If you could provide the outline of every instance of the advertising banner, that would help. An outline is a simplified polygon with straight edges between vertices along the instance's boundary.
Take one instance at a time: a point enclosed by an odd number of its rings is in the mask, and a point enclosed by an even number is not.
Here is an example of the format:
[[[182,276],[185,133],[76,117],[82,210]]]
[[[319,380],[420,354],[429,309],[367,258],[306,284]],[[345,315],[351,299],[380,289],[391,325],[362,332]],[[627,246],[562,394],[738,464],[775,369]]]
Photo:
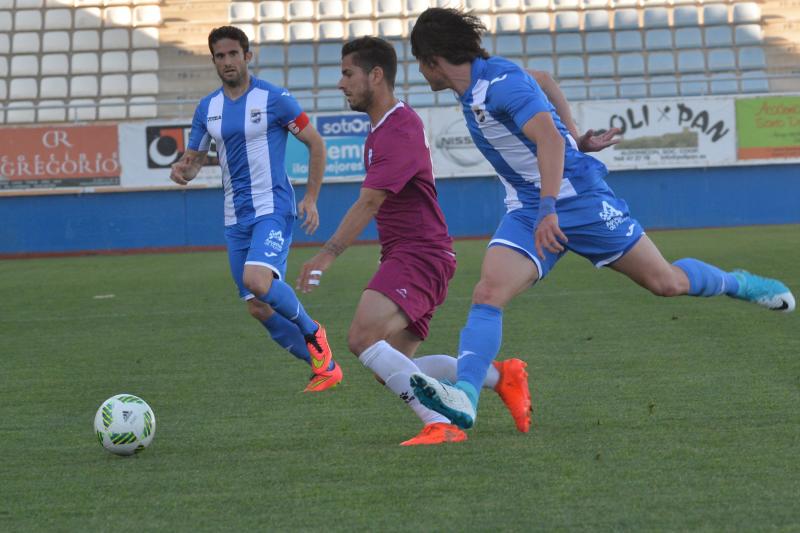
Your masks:
[[[184,121],[155,121],[144,123],[125,123],[119,125],[121,151],[122,175],[121,184],[126,187],[148,187],[173,185],[169,177],[171,167],[184,153],[191,129],[191,123]],[[326,142],[327,160],[325,180],[364,178],[363,147],[369,128],[368,115],[359,113],[321,115],[311,118]],[[287,140],[285,166],[290,180],[303,182],[307,179],[308,167],[308,148],[289,133]],[[221,172],[215,146],[213,141],[204,166],[191,185],[221,186]]]
[[[125,187],[162,187],[174,184],[169,177],[171,167],[184,153],[191,129],[190,121],[182,120],[180,121],[158,121],[143,123],[124,123],[119,125],[119,133],[122,170],[121,185]],[[194,185],[221,186],[221,173],[214,143],[212,142],[205,164],[198,175],[191,183]]]
[[[800,158],[800,96],[777,96],[741,99],[736,100],[736,113],[738,144],[738,160],[771,159]]]
[[[622,142],[593,155],[604,162],[611,170],[746,165],[768,162],[783,163],[800,161],[800,94],[738,98],[732,96],[576,102],[572,104],[573,114],[582,129],[602,130],[614,127],[621,129]],[[117,125],[53,125],[45,127],[0,127],[0,190],[10,194],[17,190],[110,186],[129,188],[174,186],[169,177],[171,165],[184,153],[189,136],[191,119],[184,119],[121,123]],[[435,176],[441,178],[495,175],[494,170],[476,148],[468,131],[460,107],[419,108],[431,149]],[[312,121],[326,142],[326,181],[361,180],[365,175],[363,146],[369,130],[369,117],[364,113],[341,112],[313,114]],[[286,171],[292,182],[305,182],[308,172],[308,149],[289,133],[286,151]],[[205,165],[192,184],[209,187],[221,187],[221,173],[215,147],[212,142]]]
[[[582,102],[578,109],[579,123],[583,129],[605,130],[616,127],[621,130],[622,141],[612,147],[592,155],[604,162],[610,170],[623,169],[720,166],[736,164],[736,137],[733,98],[697,98],[693,99],[673,98],[644,101],[620,101]]]
[[[81,126],[60,125],[44,127],[0,127],[0,190],[73,187],[115,186],[120,184],[120,165],[118,150],[117,126]]]
[[[495,175],[494,170],[474,144],[465,122],[463,114],[459,108],[455,107],[447,108],[430,108],[426,110],[416,110],[421,114],[426,125],[426,129],[431,149],[434,173],[436,177],[480,176]]]
[[[325,181],[339,179],[363,179],[365,173],[363,148],[366,137],[369,132],[369,116],[363,113],[341,113],[337,114],[321,114],[313,117],[314,124],[326,143],[327,161],[324,177]],[[306,181],[308,172],[308,149],[290,134],[287,144],[286,165],[288,176],[293,180]]]

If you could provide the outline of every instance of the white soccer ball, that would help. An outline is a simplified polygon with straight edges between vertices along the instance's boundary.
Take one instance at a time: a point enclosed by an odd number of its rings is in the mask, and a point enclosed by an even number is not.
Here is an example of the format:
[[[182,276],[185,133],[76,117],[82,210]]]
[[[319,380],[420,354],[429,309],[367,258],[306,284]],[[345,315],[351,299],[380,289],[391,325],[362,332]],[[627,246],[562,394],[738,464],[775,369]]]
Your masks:
[[[96,414],[94,424],[96,435],[103,447],[110,452],[117,455],[132,455],[145,449],[153,440],[156,428],[156,421],[154,413],[147,403],[139,397],[129,394],[119,394],[108,399],[101,405]]]

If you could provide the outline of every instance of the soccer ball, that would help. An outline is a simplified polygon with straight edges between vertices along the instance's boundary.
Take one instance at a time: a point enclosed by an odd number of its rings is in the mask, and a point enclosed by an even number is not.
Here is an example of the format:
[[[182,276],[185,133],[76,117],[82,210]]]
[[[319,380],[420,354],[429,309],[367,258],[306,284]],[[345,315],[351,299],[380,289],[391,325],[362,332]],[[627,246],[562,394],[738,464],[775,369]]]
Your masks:
[[[96,414],[94,424],[96,435],[102,446],[111,453],[118,455],[131,455],[139,452],[149,446],[153,439],[156,428],[156,421],[154,413],[147,403],[139,397],[128,394],[118,394],[103,402]]]

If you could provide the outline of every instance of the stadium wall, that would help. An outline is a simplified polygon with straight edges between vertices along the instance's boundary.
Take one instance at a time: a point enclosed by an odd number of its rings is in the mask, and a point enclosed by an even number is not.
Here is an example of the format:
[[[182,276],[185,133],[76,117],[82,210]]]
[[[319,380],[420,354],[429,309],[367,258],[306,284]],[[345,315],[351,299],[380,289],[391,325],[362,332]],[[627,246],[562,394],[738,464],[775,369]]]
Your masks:
[[[214,247],[224,246],[222,227],[222,192],[217,188],[183,190],[69,194],[0,197],[0,257],[37,255]],[[647,228],[658,229],[800,223],[800,164],[611,172],[608,181],[619,196],[627,200],[635,217]],[[457,237],[480,237],[489,235],[504,212],[502,187],[494,177],[439,179],[438,184],[441,204],[453,235]],[[318,206],[323,224],[315,235],[309,237],[296,227],[294,243],[320,242],[327,239],[358,194],[359,182],[326,184]],[[372,223],[361,236],[361,240],[374,240],[378,237]],[[297,196],[302,197],[303,185],[297,187]]]

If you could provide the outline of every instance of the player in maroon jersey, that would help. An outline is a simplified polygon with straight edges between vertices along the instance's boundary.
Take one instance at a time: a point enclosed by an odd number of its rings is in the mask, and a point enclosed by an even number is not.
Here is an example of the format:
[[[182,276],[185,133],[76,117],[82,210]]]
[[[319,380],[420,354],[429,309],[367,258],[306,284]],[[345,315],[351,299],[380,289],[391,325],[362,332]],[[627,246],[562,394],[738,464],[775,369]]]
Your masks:
[[[418,415],[425,425],[421,433],[402,445],[436,444],[466,440],[466,434],[440,415],[424,407],[415,397],[409,383],[409,375],[419,369],[441,375],[454,371],[456,360],[448,356],[429,356],[411,359],[427,333],[435,309],[445,301],[448,283],[455,273],[456,263],[451,239],[437,199],[429,147],[421,119],[407,104],[395,98],[393,90],[397,63],[396,54],[391,44],[375,37],[362,37],[344,45],[342,51],[342,77],[339,84],[353,110],[367,112],[372,124],[364,149],[365,178],[357,201],[351,206],[335,233],[318,254],[304,264],[298,280],[298,287],[305,293],[319,285],[322,274],[358,236],[372,219],[376,220],[381,248],[381,265],[363,292],[348,334],[348,344],[351,352]],[[497,391],[510,410],[520,431],[527,431],[530,423],[530,401],[525,363],[516,358],[497,364],[489,374],[485,385]]]

